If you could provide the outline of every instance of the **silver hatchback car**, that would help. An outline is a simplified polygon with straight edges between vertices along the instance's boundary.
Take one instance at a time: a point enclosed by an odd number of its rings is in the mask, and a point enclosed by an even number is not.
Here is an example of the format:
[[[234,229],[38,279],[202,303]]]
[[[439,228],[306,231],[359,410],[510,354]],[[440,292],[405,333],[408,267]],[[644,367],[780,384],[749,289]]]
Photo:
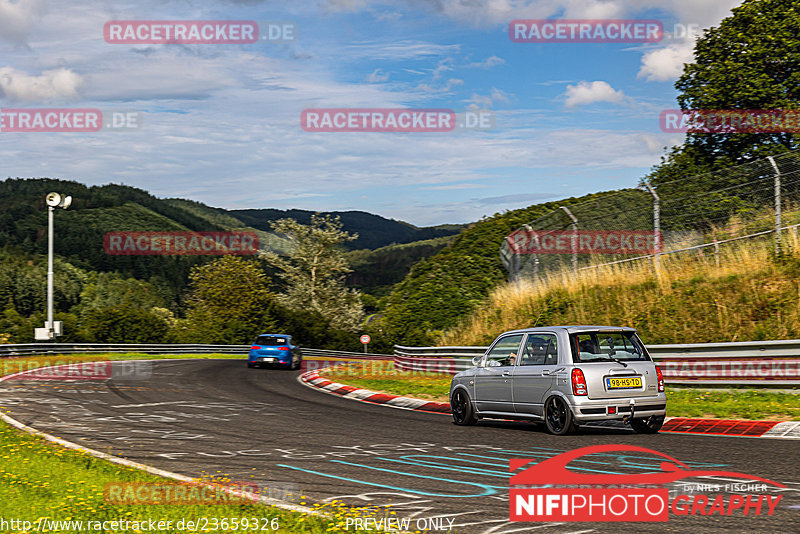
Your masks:
[[[484,355],[473,358],[474,367],[456,374],[451,381],[450,400],[454,422],[459,425],[472,425],[482,418],[523,419],[545,422],[549,432],[560,435],[573,431],[581,423],[606,420],[621,420],[640,433],[657,433],[663,424],[666,412],[666,397],[661,370],[656,366],[633,328],[602,326],[554,326],[510,331],[499,335]]]

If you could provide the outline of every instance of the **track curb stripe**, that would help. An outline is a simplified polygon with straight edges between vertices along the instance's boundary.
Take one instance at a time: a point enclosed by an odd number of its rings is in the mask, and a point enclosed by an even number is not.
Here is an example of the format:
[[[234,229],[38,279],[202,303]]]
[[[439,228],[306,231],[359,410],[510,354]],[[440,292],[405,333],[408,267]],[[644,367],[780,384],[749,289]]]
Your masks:
[[[450,408],[449,404],[376,392],[330,381],[319,376],[319,370],[313,370],[301,374],[298,379],[302,384],[320,391],[349,399],[372,404],[384,405],[395,408],[450,415]]]
[[[753,421],[749,420],[705,419],[676,417],[667,419],[661,432],[693,434],[702,434],[723,436],[776,438],[789,439],[800,439],[800,422]]]
[[[786,422],[739,420],[707,419],[676,417],[667,417],[661,432],[667,433],[711,435],[719,436],[792,439],[800,439],[800,422]],[[301,374],[297,379],[304,385],[334,395],[353,400],[403,409],[430,413],[451,414],[450,404],[377,392],[333,382],[319,376],[319,370],[312,370]]]

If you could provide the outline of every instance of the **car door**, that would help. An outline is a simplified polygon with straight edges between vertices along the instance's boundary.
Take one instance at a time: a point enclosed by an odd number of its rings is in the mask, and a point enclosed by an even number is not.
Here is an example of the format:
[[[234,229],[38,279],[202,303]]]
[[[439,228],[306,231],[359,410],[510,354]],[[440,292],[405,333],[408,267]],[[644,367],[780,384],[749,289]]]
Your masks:
[[[502,412],[513,413],[512,371],[514,367],[508,359],[511,354],[518,355],[521,342],[525,334],[510,334],[498,338],[484,357],[481,367],[477,369],[474,377],[475,385],[475,403],[478,411],[487,412]]]
[[[526,338],[521,350],[519,361],[513,372],[512,387],[515,413],[542,416],[544,399],[550,390],[555,384],[556,376],[555,372],[558,368],[558,347],[557,336],[552,333],[529,333]]]

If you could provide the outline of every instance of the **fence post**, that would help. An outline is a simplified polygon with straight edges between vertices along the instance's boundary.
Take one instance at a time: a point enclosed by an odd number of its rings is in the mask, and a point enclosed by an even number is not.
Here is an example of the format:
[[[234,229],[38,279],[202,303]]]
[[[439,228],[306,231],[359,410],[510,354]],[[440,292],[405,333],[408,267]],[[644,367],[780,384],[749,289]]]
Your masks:
[[[577,236],[578,228],[578,220],[567,207],[563,206],[559,206],[568,216],[572,221],[572,229],[573,233],[571,245],[573,250],[572,255],[572,263],[573,271],[577,276],[577,266],[578,234]]]
[[[775,227],[776,237],[775,241],[776,251],[780,255],[782,246],[781,234],[781,228],[782,224],[781,219],[781,176],[780,171],[772,156],[768,156],[767,158],[770,162],[775,172],[774,192],[775,206]]]
[[[648,183],[644,183],[644,185],[653,197],[653,220],[654,242],[655,246],[654,263],[655,269],[657,273],[660,268],[661,241],[660,226],[660,198],[652,187]]]

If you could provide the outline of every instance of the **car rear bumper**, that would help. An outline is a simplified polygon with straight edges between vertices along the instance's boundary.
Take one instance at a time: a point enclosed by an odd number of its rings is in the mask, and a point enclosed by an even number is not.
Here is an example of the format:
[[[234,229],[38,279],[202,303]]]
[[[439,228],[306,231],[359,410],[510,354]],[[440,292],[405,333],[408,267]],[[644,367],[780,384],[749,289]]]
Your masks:
[[[666,398],[653,397],[644,399],[637,399],[636,403],[631,405],[628,399],[620,399],[616,401],[612,399],[600,401],[585,402],[571,406],[574,418],[577,422],[586,421],[611,420],[620,420],[631,415],[635,418],[666,415]]]
[[[263,365],[288,365],[292,363],[293,358],[291,353],[288,353],[288,356],[284,355],[279,356],[265,355],[251,355],[248,359],[248,363],[252,364]],[[262,358],[275,358],[271,361],[263,361]]]

